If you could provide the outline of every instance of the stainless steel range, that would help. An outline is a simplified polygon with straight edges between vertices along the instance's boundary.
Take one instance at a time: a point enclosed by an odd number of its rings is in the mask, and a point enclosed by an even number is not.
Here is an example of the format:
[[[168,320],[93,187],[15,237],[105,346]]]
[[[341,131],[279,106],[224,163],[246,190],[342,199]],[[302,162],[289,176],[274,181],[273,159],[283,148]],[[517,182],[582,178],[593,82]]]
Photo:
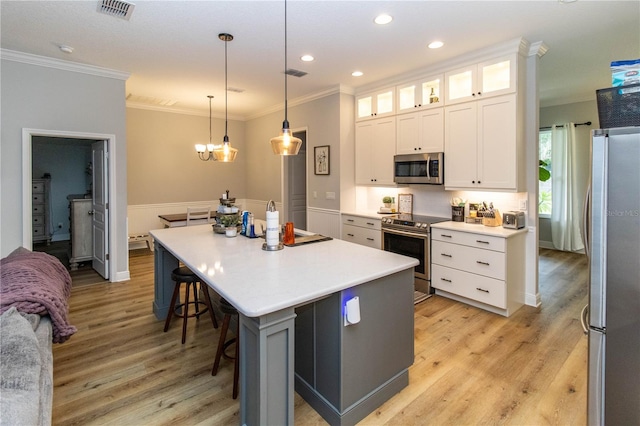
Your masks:
[[[415,258],[421,263],[415,267],[415,293],[414,304],[424,300],[432,295],[430,266],[431,262],[431,224],[450,220],[450,218],[404,214],[383,217],[381,221],[382,233],[382,244],[385,251],[393,252]]]

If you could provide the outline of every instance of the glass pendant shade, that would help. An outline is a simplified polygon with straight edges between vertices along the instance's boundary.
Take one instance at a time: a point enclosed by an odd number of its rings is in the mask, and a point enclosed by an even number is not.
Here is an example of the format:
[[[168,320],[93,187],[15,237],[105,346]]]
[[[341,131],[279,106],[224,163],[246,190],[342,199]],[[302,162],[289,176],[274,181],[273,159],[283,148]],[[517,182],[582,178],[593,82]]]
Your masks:
[[[285,121],[283,124],[283,128],[279,136],[275,137],[270,140],[272,148],[274,154],[281,155],[297,155],[302,145],[302,140],[294,136],[289,128],[288,123]]]
[[[228,136],[225,136],[223,144],[213,149],[213,155],[216,161],[225,162],[231,162],[235,161],[238,150],[234,148],[232,148],[229,141]]]

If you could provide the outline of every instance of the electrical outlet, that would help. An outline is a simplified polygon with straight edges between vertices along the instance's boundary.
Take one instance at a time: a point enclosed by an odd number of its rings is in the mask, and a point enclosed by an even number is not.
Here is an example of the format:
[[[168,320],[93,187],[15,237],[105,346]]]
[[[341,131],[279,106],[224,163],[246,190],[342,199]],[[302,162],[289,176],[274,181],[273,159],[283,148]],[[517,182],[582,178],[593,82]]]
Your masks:
[[[336,196],[336,193],[334,192],[326,192],[326,199],[329,199],[334,200]]]
[[[519,200],[519,210],[522,211],[527,211],[527,199],[523,199]]]
[[[313,198],[316,199],[317,199],[317,191],[313,191]]]

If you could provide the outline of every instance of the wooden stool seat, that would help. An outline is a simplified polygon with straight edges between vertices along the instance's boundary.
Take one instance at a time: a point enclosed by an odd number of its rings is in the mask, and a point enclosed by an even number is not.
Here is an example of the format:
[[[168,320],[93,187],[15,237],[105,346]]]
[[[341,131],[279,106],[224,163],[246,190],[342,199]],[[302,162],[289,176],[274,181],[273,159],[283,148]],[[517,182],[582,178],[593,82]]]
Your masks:
[[[183,266],[173,270],[171,274],[172,279],[176,282],[164,328],[164,333],[168,330],[172,317],[175,316],[183,318],[182,340],[182,344],[185,344],[186,337],[187,319],[190,317],[198,317],[208,311],[210,315],[214,328],[218,328],[217,321],[213,312],[207,285],[203,285],[198,276],[187,267]],[[176,305],[180,291],[181,283],[186,283],[185,296],[185,301]],[[200,288],[204,296],[204,302],[198,300],[197,285],[200,281]],[[194,307],[195,312],[189,315],[189,304]],[[190,301],[190,289],[193,294],[193,301]],[[200,309],[200,305],[204,305],[204,309]]]
[[[235,337],[228,340],[226,340],[229,326],[232,316],[238,317],[238,311],[227,301],[223,298],[220,299],[220,309],[224,315],[222,327],[212,371],[213,377],[217,374],[221,358],[232,359],[234,360],[234,375],[233,390],[232,394],[234,400],[238,395],[239,367],[239,318],[235,318],[238,320],[235,331]],[[225,353],[226,349],[233,344],[235,344],[234,355],[232,356]]]

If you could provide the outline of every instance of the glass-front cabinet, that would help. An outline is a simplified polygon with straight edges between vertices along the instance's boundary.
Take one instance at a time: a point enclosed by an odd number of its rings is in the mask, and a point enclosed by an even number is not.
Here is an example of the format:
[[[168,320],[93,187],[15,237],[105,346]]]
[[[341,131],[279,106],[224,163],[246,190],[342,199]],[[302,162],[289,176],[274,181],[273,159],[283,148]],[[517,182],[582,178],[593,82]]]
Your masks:
[[[445,92],[445,100],[447,104],[452,104],[515,92],[517,83],[517,65],[516,61],[517,55],[513,54],[451,71],[445,74],[445,78],[447,90]]]
[[[395,88],[392,87],[371,93],[361,95],[356,98],[356,120],[358,121],[368,119],[378,118],[394,114],[395,112]]]
[[[397,113],[411,112],[419,109],[423,109],[441,106],[443,105],[443,100],[440,95],[443,89],[443,75],[438,75],[397,86],[396,89],[398,101],[397,106]]]

